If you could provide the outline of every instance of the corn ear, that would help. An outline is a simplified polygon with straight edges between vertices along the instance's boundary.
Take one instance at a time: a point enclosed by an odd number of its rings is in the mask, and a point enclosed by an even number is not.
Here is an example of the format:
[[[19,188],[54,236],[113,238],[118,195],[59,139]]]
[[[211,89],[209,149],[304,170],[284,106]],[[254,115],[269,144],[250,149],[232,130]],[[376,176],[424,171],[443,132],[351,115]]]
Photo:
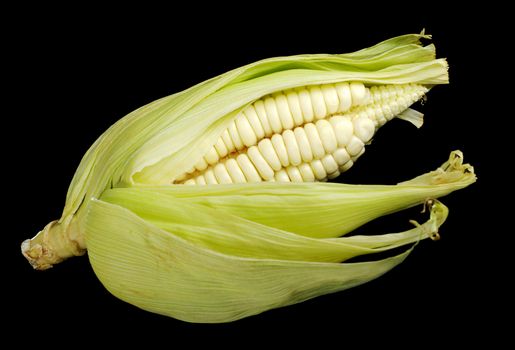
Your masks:
[[[404,260],[413,247],[398,255],[378,261],[351,263],[345,261],[354,257],[383,251],[437,236],[439,227],[447,218],[447,208],[435,199],[476,181],[472,167],[462,163],[462,154],[456,150],[443,166],[434,171],[394,186],[347,185],[324,183],[280,183],[283,179],[309,181],[329,179],[348,169],[359,156],[377,128],[393,117],[407,120],[418,127],[422,125],[422,114],[408,107],[435,85],[448,83],[446,59],[436,59],[434,45],[421,46],[420,39],[431,39],[423,33],[400,36],[350,54],[328,55],[302,55],[267,59],[238,68],[183,91],[150,103],[124,117],[103,133],[84,156],[71,182],[61,218],[50,223],[32,239],[22,242],[22,253],[36,269],[47,269],[67,258],[89,252],[89,259],[99,279],[116,296],[143,309],[193,322],[226,322],[357,285],[378,277]],[[430,204],[429,221],[402,232],[373,236],[344,236],[369,220],[425,202]],[[274,183],[189,186],[179,184],[206,184],[217,170],[219,179],[243,181],[250,159],[261,173],[251,180],[278,181]],[[320,103],[312,108],[308,119],[294,118],[293,113],[322,97],[331,102],[329,108]],[[355,130],[354,141],[348,144],[335,130],[344,131],[349,122]],[[270,116],[251,112],[248,123],[240,117],[252,108],[268,108]],[[351,96],[354,106],[342,99],[335,103],[337,94]],[[284,109],[289,98],[297,104],[290,110]],[[228,157],[220,166],[217,151]],[[372,101],[369,105],[357,103],[366,96]],[[311,98],[302,97],[309,89]],[[290,113],[290,119],[280,119]]]

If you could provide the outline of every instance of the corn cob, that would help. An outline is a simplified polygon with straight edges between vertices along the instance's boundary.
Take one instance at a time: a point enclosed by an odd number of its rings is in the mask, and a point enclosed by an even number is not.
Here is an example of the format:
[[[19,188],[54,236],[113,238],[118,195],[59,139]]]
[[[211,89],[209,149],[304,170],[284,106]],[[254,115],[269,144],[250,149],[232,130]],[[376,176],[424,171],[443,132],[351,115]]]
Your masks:
[[[323,181],[337,177],[340,173],[349,169],[364,152],[364,146],[370,141],[377,129],[389,120],[405,111],[412,104],[422,98],[428,90],[424,85],[410,84],[366,87],[361,82],[319,85],[279,92],[256,101],[239,113],[205,155],[197,162],[193,168],[179,176],[174,182],[190,185],[221,184],[270,181],[296,182]]]

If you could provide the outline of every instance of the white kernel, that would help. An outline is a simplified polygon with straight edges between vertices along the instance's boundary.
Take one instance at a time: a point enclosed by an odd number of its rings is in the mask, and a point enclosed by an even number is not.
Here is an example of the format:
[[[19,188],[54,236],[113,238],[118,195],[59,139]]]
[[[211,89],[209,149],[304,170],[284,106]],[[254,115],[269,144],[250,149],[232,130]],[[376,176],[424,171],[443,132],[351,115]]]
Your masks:
[[[218,184],[218,182],[216,178],[212,168],[210,168],[204,172],[204,177],[206,181],[207,184]]]
[[[258,147],[260,152],[269,165],[271,166],[273,170],[277,171],[281,169],[282,167],[281,163],[277,155],[273,145],[270,139],[266,138],[265,138],[258,143]]]
[[[420,91],[415,91],[417,92],[412,92],[409,97],[409,100],[413,103],[419,100],[423,95]]]
[[[387,121],[388,123],[388,119],[385,118],[383,114],[377,111],[378,108],[375,109],[377,110],[373,113],[376,115],[378,125],[382,126],[382,125],[386,124]]]
[[[234,145],[237,150],[240,150],[244,148],[244,146],[243,142],[240,137],[235,122],[231,122],[228,128],[229,134]]]
[[[363,118],[368,119],[366,110],[370,108],[371,107],[367,107],[366,109],[359,111],[355,114],[354,118],[351,118],[352,121],[356,120],[354,119]]]
[[[326,120],[320,120],[316,122],[316,125],[319,136],[326,151],[326,153],[331,153],[337,149],[337,142],[336,137],[331,124]]]
[[[291,181],[286,171],[286,170],[283,169],[275,173],[275,180],[278,182],[291,182]]]
[[[317,129],[315,125],[311,123],[309,123],[304,126],[304,131],[305,131],[311,147],[311,150],[315,158],[322,158],[325,154],[325,150],[319,136]]]
[[[204,158],[202,158],[196,163],[195,168],[196,169],[200,171],[201,171],[205,170],[208,166],[208,164]]]
[[[313,121],[314,117],[313,106],[312,107],[311,97],[308,90],[304,89],[300,89],[299,91],[298,89],[298,94],[300,106],[302,111],[303,119],[305,123]]]
[[[346,148],[338,148],[334,153],[333,151],[332,155],[339,167],[345,164],[350,159],[350,155],[348,153],[345,149]]]
[[[290,166],[286,168],[286,170],[291,181],[294,182],[303,182],[303,179],[299,170],[296,166]]]
[[[398,103],[398,99],[397,99],[390,101],[389,106],[391,107],[392,111],[395,116],[399,114],[403,111],[403,107],[402,105]]]
[[[334,85],[332,84],[326,84],[321,86],[321,90],[323,95],[326,107],[327,107],[327,111],[329,114],[333,114],[337,112],[339,107],[339,101],[337,93]]]
[[[236,148],[230,136],[228,129],[227,129],[222,133],[221,137],[224,144],[226,148],[228,153],[230,153],[236,150]]]
[[[364,154],[365,150],[365,148],[361,148],[363,149],[356,155],[351,158],[351,159],[354,163],[360,156]]]
[[[374,119],[378,120],[381,118],[382,112],[380,112],[381,110],[382,109],[378,107],[380,106],[378,105],[374,106],[371,106],[365,109],[361,114],[365,116],[366,118],[370,119]],[[379,114],[378,112],[379,110]]]
[[[336,172],[334,171],[338,171],[338,165],[335,160],[331,154],[328,154],[321,159],[321,161],[327,174],[330,174]]]
[[[370,103],[375,103],[379,102],[380,99],[378,86],[374,85],[375,86],[371,86],[369,90],[370,90],[371,98]]]
[[[293,129],[294,125],[294,121],[291,112],[290,113],[288,102],[285,95],[281,94],[276,94],[278,95],[274,95],[275,100],[278,113],[281,123],[283,130],[286,130]]]
[[[353,125],[350,118],[341,116],[334,116],[329,119],[330,124],[332,125],[333,131],[337,141],[338,147],[345,147],[350,140],[353,134]]]
[[[249,147],[256,144],[257,142],[257,137],[252,128],[250,124],[246,118],[243,114],[238,114],[235,121],[237,129],[240,135],[240,137],[242,141],[245,146]]]
[[[174,183],[176,183],[180,182],[184,180],[188,177],[188,174],[186,173],[184,173],[178,176],[174,179]]]
[[[316,119],[322,119],[326,117],[327,115],[327,110],[323,96],[322,92],[319,86],[312,86],[308,88],[310,93],[314,114]]]
[[[270,126],[274,133],[280,133],[282,130],[282,126],[277,109],[277,107],[273,98],[269,96],[265,99],[264,103],[267,116]]]
[[[240,168],[244,174],[246,179],[247,179],[247,182],[253,183],[257,182],[261,182],[262,180],[254,166],[246,154],[241,154],[237,156],[236,160]]]
[[[400,111],[396,114],[399,114],[403,112],[406,109],[412,104],[410,100],[409,102],[408,99],[403,96],[399,96],[397,100],[397,104],[399,105],[400,109]]]
[[[189,179],[183,183],[186,185],[195,185],[196,183],[194,179]]]
[[[366,88],[365,104],[368,104],[373,103],[372,100],[372,98],[371,93],[369,88]]]
[[[350,85],[350,90],[352,98],[352,106],[357,106],[362,105],[366,103],[366,89],[363,83],[357,82],[351,82]]]
[[[265,132],[262,126],[258,116],[253,106],[249,105],[243,112],[243,113],[249,122],[253,130],[256,135],[257,139],[261,139],[265,137]]]
[[[360,153],[363,148],[364,148],[364,144],[358,137],[354,136],[353,136],[350,141],[346,147],[346,149],[350,156],[352,157]]]
[[[303,163],[298,166],[299,170],[304,182],[311,182],[315,181],[315,176],[312,169],[308,163]]]
[[[224,164],[222,163],[218,163],[214,168],[214,173],[218,183],[223,184],[228,184],[232,183],[232,179],[230,177]]]
[[[379,87],[379,92],[381,100],[386,101],[393,97],[395,92],[387,88],[387,86],[382,85],[380,86]]]
[[[385,119],[389,120],[393,119],[394,115],[389,105],[383,105],[381,109],[382,113],[381,113],[384,117]]]
[[[352,99],[349,84],[347,83],[340,83],[335,85],[336,90],[339,100],[339,104],[338,111],[341,112],[345,112],[349,110],[351,108],[352,104]]]
[[[272,168],[268,164],[259,151],[258,146],[253,146],[248,149],[247,154],[248,156],[263,179],[268,180],[272,179],[274,176],[274,172]]]
[[[273,133],[268,120],[267,114],[263,100],[259,100],[254,103],[254,108],[255,110],[261,125],[264,131],[266,137],[270,137]]]
[[[341,166],[339,168],[340,173],[342,173],[348,170],[353,166],[354,162],[351,160],[348,161],[348,162]]]
[[[370,99],[370,103],[375,104],[373,103],[378,103],[382,100],[382,96],[379,89],[379,86],[375,85],[373,86],[371,86],[369,90],[370,90],[370,94],[371,98]]]
[[[329,179],[333,179],[339,176],[340,174],[340,173],[337,169],[336,171],[332,173],[327,175],[328,180]]]
[[[354,130],[354,134],[359,138],[365,143],[366,143],[371,140],[371,139],[375,132],[375,126],[373,122],[369,119],[367,118],[360,118],[362,117],[355,119],[353,122]]]
[[[206,185],[206,181],[203,175],[200,175],[196,177],[195,180],[198,186],[199,185]]]
[[[232,158],[230,158],[225,162],[225,166],[229,175],[234,183],[245,183],[247,182],[245,176],[239,166],[236,160]]]
[[[289,159],[289,163],[293,165],[297,165],[300,164],[302,160],[298,145],[297,144],[295,135],[293,131],[289,130],[285,130],[282,135],[283,139],[288,155]]]
[[[393,92],[395,96],[400,96],[404,93],[404,89],[403,85],[393,85],[392,88],[392,92]]]
[[[272,136],[271,141],[273,145],[275,152],[277,155],[283,167],[284,166],[285,167],[289,165],[289,160],[288,155],[284,141],[281,135],[276,134]]]
[[[204,157],[207,163],[212,165],[217,163],[219,159],[219,156],[215,148],[213,147],[211,147]]]
[[[286,93],[286,95],[290,111],[295,124],[296,126],[304,124],[304,122],[302,110],[300,104],[298,94],[291,90]]]
[[[224,142],[222,137],[219,137],[217,141],[214,146],[217,152],[221,158],[225,157],[229,152]]]
[[[327,174],[323,165],[321,161],[319,160],[315,160],[310,163],[311,169],[312,169],[316,179],[320,181],[325,179],[327,175]]]
[[[310,144],[304,129],[300,127],[294,128],[294,132],[295,136],[302,159],[305,162],[310,162],[313,158],[313,153],[312,153]]]

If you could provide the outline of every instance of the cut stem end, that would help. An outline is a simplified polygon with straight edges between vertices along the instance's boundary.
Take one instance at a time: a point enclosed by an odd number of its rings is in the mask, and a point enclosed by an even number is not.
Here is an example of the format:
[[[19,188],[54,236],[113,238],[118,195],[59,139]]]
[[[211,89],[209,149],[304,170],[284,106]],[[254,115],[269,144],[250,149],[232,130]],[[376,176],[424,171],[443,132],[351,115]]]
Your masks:
[[[83,255],[85,251],[77,241],[71,238],[67,233],[70,225],[64,225],[55,220],[46,225],[44,229],[37,234],[34,238],[23,241],[21,245],[21,251],[23,255],[27,259],[34,269],[39,270],[45,270],[50,268],[54,265],[61,262],[69,257]]]

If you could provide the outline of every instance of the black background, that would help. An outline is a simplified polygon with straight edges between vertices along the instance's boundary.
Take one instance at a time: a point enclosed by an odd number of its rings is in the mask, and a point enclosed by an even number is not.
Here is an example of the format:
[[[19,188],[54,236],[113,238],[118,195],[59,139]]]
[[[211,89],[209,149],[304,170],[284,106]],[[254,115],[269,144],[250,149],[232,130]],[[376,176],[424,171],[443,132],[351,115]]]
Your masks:
[[[131,15],[101,9],[65,9],[66,15],[38,16],[38,9],[32,9],[30,16],[18,16],[15,24],[6,29],[6,128],[14,136],[5,152],[3,173],[6,194],[9,229],[3,233],[6,283],[5,316],[10,334],[21,332],[31,335],[27,342],[73,343],[104,336],[115,342],[143,340],[164,341],[172,347],[178,339],[188,338],[191,344],[220,337],[237,341],[242,347],[260,339],[269,340],[273,334],[285,340],[336,339],[342,347],[352,340],[365,345],[373,341],[400,345],[415,335],[420,343],[459,344],[497,341],[504,331],[497,326],[497,313],[509,313],[508,305],[498,303],[505,287],[498,268],[507,256],[489,257],[504,241],[496,240],[494,203],[486,200],[495,169],[487,164],[497,153],[500,127],[484,119],[495,120],[492,107],[504,100],[495,82],[488,77],[502,62],[486,59],[498,43],[487,35],[498,32],[482,21],[490,15],[483,9],[469,8],[464,14],[413,8],[410,14],[374,12],[364,2],[359,10],[323,5],[299,13],[277,12],[274,7],[247,10],[221,17],[201,5],[196,11],[131,8]],[[86,257],[74,258],[46,272],[34,272],[19,253],[19,243],[39,231],[46,223],[60,216],[67,187],[84,152],[107,127],[135,108],[236,67],[267,57],[305,53],[334,53],[355,51],[396,35],[418,32],[423,28],[434,36],[438,56],[449,58],[451,85],[439,86],[429,93],[427,103],[417,108],[426,114],[425,125],[419,130],[398,119],[383,127],[356,166],[341,178],[341,182],[394,184],[438,167],[455,148],[464,151],[466,161],[475,165],[479,182],[442,200],[450,207],[450,217],[441,229],[441,242],[423,241],[405,262],[381,278],[356,288],[227,324],[212,325],[190,324],[139,310],[111,296],[96,278]],[[368,224],[364,229],[372,233],[409,228],[408,219],[424,219],[419,207]]]

